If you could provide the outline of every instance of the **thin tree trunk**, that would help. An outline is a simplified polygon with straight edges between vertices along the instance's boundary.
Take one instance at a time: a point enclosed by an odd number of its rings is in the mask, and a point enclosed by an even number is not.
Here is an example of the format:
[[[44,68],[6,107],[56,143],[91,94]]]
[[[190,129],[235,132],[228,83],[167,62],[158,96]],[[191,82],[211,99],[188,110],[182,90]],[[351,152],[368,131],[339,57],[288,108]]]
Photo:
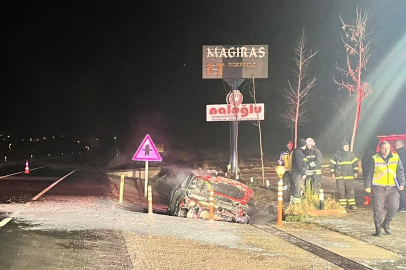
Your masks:
[[[353,152],[354,144],[357,131],[357,128],[360,114],[361,106],[361,102],[359,99],[357,102],[357,109],[354,123],[353,132],[352,136],[351,143],[350,151]]]
[[[257,110],[256,111],[257,115],[258,127],[259,131],[260,149],[261,166],[262,172],[262,178],[263,186],[265,186],[264,166],[263,152],[262,139],[262,135],[261,124]],[[255,106],[255,108],[257,104],[256,99],[256,91],[255,82],[255,78],[253,78],[253,97]]]

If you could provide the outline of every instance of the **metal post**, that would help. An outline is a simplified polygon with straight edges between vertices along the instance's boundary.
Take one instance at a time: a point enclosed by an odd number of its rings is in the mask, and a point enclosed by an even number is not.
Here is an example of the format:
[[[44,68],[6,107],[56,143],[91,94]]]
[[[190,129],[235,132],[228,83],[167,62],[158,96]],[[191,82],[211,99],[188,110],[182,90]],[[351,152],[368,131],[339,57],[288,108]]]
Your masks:
[[[230,123],[230,150],[231,154],[230,159],[230,173],[237,175],[238,173],[238,121],[233,121],[231,122]]]
[[[234,174],[236,177],[239,172],[238,163],[238,121],[234,121],[230,122],[230,160],[229,164],[231,169],[227,172],[233,174]],[[237,90],[240,85],[246,80],[244,79],[224,79],[225,82],[229,84],[232,90]]]
[[[123,201],[123,197],[124,181],[124,175],[121,175],[120,188],[119,204],[120,203],[124,202]]]
[[[323,189],[319,189],[319,194],[320,206],[320,210],[324,210],[324,191]]]
[[[238,121],[234,121],[230,122],[230,153],[231,151],[230,162],[231,170],[230,172],[236,176],[238,173]],[[232,90],[233,90],[237,89],[239,85],[238,83],[238,79],[233,79],[231,85]]]
[[[282,220],[283,206],[283,181],[281,178],[278,182],[278,209],[277,220],[277,224],[282,224]]]
[[[148,187],[148,206],[149,204],[148,210],[148,214],[153,214],[152,201],[152,189],[150,184]]]
[[[144,197],[147,197],[147,193],[148,181],[148,161],[145,161],[145,174],[144,172],[145,178],[145,182],[144,193]]]
[[[210,189],[209,206],[209,221],[214,221],[214,191],[212,187]]]

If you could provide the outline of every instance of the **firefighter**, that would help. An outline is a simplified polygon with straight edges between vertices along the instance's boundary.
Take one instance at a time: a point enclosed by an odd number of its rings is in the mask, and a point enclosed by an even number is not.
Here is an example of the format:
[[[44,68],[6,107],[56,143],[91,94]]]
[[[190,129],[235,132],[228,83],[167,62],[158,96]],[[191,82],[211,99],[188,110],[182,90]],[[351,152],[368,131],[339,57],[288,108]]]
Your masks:
[[[336,181],[336,185],[339,192],[339,202],[341,206],[347,207],[352,210],[357,210],[354,189],[354,179],[357,178],[359,170],[358,159],[353,152],[349,151],[349,144],[347,141],[343,141],[341,145],[341,149],[335,153],[330,161],[330,171],[331,175]]]
[[[292,191],[292,183],[291,170],[292,162],[293,146],[293,142],[289,141],[286,146],[287,147],[286,151],[282,152],[278,160],[278,164],[281,166],[284,166],[285,170],[285,172],[282,179],[283,179],[283,187],[284,193],[283,191],[284,197],[283,195],[284,199],[285,200],[289,199]]]
[[[306,148],[306,141],[303,139],[299,139],[298,146],[294,151],[292,155],[292,171],[293,191],[292,203],[299,203],[301,202],[302,192],[302,187],[304,186],[304,182],[306,178],[306,168],[307,164],[306,164],[304,152]]]
[[[305,159],[307,163],[307,175],[305,184],[306,188],[309,184],[310,185],[312,192],[317,193],[318,195],[321,185],[321,172],[322,154],[320,150],[316,148],[316,144],[313,138],[307,138],[306,141]]]
[[[381,236],[381,228],[383,228],[386,234],[391,234],[389,225],[398,210],[399,204],[399,195],[398,190],[404,190],[405,182],[405,178],[403,166],[398,155],[391,152],[391,145],[386,141],[382,141],[379,145],[380,152],[372,156],[372,161],[365,174],[364,183],[364,187],[367,194],[372,192],[373,198],[373,218],[375,225],[375,232],[372,236]],[[385,209],[387,210],[384,221],[382,223],[382,215]]]
[[[397,140],[395,143],[395,148],[404,168],[406,167],[406,150],[405,145],[403,140]],[[399,211],[402,212],[406,212],[406,191],[405,189],[399,191],[400,199]]]

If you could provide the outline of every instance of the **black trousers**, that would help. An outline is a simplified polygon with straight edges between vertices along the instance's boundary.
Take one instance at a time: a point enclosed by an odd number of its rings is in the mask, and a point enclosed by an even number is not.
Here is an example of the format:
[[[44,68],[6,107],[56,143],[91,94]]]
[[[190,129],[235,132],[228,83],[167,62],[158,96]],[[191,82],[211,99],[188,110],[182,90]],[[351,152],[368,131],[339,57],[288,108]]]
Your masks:
[[[319,189],[321,188],[321,175],[319,174],[313,174],[311,175],[307,175],[305,183],[305,187],[307,187],[309,183],[310,185],[311,190],[317,194],[319,193]]]
[[[400,203],[399,208],[406,208],[406,189],[405,189],[401,191],[399,190],[400,199]]]
[[[293,197],[299,200],[300,202],[302,195],[302,188],[304,185],[304,179],[302,179],[302,175],[299,173],[293,173],[292,175],[292,179],[294,184],[292,191],[293,189]]]
[[[354,183],[354,180],[350,179],[346,180],[341,179],[337,180],[336,179],[336,184],[339,194],[340,204],[346,205],[348,200],[349,203],[350,202],[354,201],[354,205],[355,203]]]
[[[382,215],[385,209],[387,210],[386,214],[385,219],[390,222],[394,217],[398,210],[399,206],[399,194],[397,186],[388,187],[390,186],[381,186],[373,185],[371,186],[373,197],[373,218],[375,222],[382,223]]]
[[[290,199],[291,195],[293,192],[293,187],[294,183],[292,183],[292,177],[289,171],[285,171],[285,172],[282,179],[283,181],[283,199],[284,201],[288,201]]]

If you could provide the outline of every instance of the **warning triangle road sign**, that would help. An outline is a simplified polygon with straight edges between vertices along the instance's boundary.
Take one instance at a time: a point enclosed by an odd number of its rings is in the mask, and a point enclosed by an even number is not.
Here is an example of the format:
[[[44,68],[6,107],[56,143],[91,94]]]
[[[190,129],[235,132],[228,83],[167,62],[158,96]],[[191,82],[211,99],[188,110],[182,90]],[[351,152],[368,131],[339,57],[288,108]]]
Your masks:
[[[162,159],[160,155],[149,134],[147,134],[132,159],[132,160],[143,161],[162,161]]]

